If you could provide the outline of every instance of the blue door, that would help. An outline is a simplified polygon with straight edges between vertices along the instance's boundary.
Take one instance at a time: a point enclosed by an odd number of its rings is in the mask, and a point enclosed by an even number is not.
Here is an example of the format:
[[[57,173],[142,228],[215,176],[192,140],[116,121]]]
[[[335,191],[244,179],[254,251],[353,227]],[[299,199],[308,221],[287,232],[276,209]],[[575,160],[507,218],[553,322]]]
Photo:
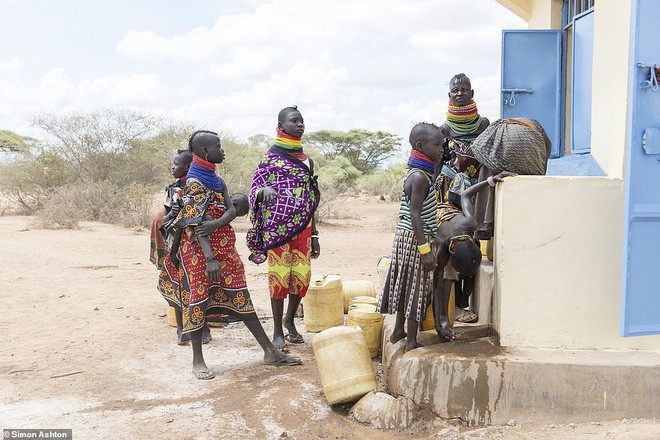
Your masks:
[[[541,123],[552,142],[552,158],[560,157],[562,149],[561,102],[561,31],[551,30],[504,30],[502,38],[501,118],[523,117],[535,119]]]
[[[659,276],[660,223],[660,91],[653,71],[660,63],[660,41],[657,37],[657,25],[660,20],[660,0],[638,0],[634,3],[631,57],[630,64],[630,104],[628,116],[629,127],[627,151],[624,252],[623,262],[622,335],[630,336],[660,333],[660,280]]]

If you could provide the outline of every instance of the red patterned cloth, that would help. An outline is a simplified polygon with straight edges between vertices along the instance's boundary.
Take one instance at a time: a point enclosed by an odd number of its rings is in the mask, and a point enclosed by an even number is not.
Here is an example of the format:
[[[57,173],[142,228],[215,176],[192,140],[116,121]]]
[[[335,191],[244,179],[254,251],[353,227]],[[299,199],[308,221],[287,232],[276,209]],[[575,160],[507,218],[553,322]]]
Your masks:
[[[310,258],[311,250],[311,224],[287,243],[279,247],[272,249],[267,252],[268,260],[268,278],[269,292],[272,299],[282,299],[286,298],[288,294],[292,294],[304,297],[309,287],[311,276],[311,262]]]
[[[203,251],[194,234],[194,227],[203,221],[219,219],[225,211],[225,201],[221,192],[212,191],[196,179],[188,178],[184,192],[183,207],[177,219],[177,225],[185,225],[180,240],[177,256],[179,260],[179,267],[174,266],[170,253],[167,254],[159,282],[159,289],[168,302],[173,305],[180,304],[183,320],[183,333],[190,333],[201,329],[208,315],[231,315],[242,320],[252,320],[257,318],[246,283],[244,267],[235,246],[236,237],[233,229],[229,224],[218,228],[209,236],[210,245],[222,271],[220,282],[211,281],[206,272],[206,261]]]

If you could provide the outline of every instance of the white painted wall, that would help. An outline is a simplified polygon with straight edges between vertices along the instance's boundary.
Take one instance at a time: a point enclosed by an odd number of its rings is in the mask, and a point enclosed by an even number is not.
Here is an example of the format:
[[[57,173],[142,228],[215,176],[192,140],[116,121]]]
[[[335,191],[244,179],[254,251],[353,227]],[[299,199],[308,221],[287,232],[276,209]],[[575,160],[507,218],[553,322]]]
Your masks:
[[[628,82],[629,78],[632,0],[597,1],[594,12],[594,47],[592,97],[592,120],[591,153],[606,174],[611,177],[624,178],[627,125],[627,106],[629,98]]]
[[[660,335],[626,338],[619,336],[621,313],[621,276],[624,187],[622,180],[614,178],[518,176],[504,180],[497,188],[495,247],[495,281],[493,303],[494,329],[499,332],[501,345],[583,349],[647,350],[660,351]]]

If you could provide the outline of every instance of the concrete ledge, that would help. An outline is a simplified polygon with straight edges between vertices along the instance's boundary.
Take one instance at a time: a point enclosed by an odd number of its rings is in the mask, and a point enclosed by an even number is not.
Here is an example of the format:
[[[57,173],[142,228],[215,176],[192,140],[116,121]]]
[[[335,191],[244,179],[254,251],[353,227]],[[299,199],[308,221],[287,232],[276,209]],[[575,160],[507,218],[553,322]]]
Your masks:
[[[506,424],[511,418],[520,423],[564,423],[614,420],[623,418],[660,417],[660,353],[550,350],[534,349],[514,349],[497,346],[490,337],[475,340],[432,345],[405,353],[403,340],[396,344],[384,343],[382,361],[387,389],[391,394],[405,396],[424,409],[428,409],[442,418],[459,418],[471,425]],[[384,340],[389,339],[394,319],[386,319],[384,326]],[[424,334],[420,342],[430,342],[432,337]]]
[[[493,261],[489,261],[484,258],[475,276],[475,290],[471,299],[471,307],[474,312],[478,314],[478,319],[477,324],[484,325],[492,325],[492,301],[494,277]]]

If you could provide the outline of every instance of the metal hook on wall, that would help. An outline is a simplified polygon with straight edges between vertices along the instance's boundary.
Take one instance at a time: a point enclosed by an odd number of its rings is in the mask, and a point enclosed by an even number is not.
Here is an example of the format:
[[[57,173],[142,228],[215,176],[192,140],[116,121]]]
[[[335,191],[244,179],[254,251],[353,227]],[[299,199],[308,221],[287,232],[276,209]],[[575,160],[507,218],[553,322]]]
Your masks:
[[[650,88],[652,92],[657,92],[659,89],[658,76],[655,71],[660,71],[660,66],[656,64],[650,65],[646,65],[638,62],[637,67],[644,69],[648,69],[649,73],[649,79],[641,81],[641,88]]]

